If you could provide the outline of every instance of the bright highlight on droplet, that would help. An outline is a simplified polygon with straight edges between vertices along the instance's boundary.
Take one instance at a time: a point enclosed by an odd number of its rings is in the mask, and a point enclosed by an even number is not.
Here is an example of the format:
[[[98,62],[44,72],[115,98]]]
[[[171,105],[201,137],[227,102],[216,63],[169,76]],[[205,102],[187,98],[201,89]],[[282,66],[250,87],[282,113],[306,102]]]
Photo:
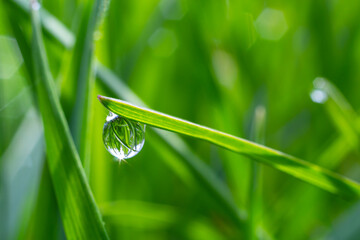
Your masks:
[[[117,115],[111,112],[110,112],[106,119],[103,130],[103,138],[104,144],[109,153],[121,161],[121,160],[130,158],[134,156],[140,152],[144,144],[145,140],[145,125],[138,122],[133,121]]]

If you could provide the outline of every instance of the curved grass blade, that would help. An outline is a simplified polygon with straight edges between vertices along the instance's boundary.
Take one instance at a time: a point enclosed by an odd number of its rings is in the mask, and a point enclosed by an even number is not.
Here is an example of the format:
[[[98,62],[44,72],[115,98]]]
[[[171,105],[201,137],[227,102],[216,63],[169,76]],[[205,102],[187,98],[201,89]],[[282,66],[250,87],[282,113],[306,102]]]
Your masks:
[[[31,12],[33,33],[32,45],[33,49],[33,60],[35,71],[35,75],[38,82],[36,86],[38,100],[41,112],[45,134],[47,158],[56,196],[66,235],[68,239],[108,239],[99,211],[96,205],[89,186],[86,180],[85,174],[76,150],[57,95],[55,85],[52,79],[47,60],[41,32],[41,28],[38,9],[36,1],[32,1],[33,7]]]
[[[357,183],[311,163],[256,143],[240,138],[203,126],[149,109],[138,107],[124,101],[119,100],[102,96],[97,96],[102,104],[111,111],[117,114],[130,119],[136,121],[155,127],[183,134],[207,141],[234,152],[242,154],[259,162],[264,163],[299,179],[321,188],[332,193],[337,194],[352,199],[360,197],[360,185]]]

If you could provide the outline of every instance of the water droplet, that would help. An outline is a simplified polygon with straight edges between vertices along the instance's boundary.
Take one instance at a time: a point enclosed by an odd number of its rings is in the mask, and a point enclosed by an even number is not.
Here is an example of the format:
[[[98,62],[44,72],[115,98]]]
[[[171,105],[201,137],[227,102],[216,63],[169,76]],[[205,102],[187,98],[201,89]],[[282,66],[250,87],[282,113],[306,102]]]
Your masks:
[[[310,96],[313,102],[317,103],[321,103],[319,104],[326,102],[326,101],[328,98],[328,96],[326,92],[322,90],[316,89],[314,89],[310,94]]]
[[[310,96],[313,102],[322,104],[326,102],[328,100],[329,96],[329,87],[326,79],[321,77],[318,77],[314,79],[313,84],[313,89],[310,93]]]
[[[145,140],[145,125],[138,122],[133,121],[117,115],[111,112],[110,112],[106,119],[103,130],[103,139],[105,146],[109,153],[120,160],[131,158],[140,152],[144,144]]]
[[[41,8],[41,4],[37,1],[35,0],[31,2],[31,8],[36,11],[40,9]]]

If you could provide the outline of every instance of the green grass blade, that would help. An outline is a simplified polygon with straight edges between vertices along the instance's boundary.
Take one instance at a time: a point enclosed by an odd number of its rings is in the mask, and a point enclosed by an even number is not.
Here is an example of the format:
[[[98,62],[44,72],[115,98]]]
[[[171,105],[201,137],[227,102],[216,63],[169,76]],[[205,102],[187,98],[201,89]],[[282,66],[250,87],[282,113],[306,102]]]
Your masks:
[[[208,141],[231,151],[245,155],[262,163],[266,164],[291,175],[299,179],[314,185],[335,194],[352,199],[360,197],[360,186],[359,184],[318,166],[278,151],[219,131],[196,124],[174,117],[152,110],[135,106],[124,101],[106,97],[98,96],[102,104],[111,111],[117,114],[130,119],[136,121],[155,127],[179,133]]]
[[[354,149],[353,145],[349,143],[347,138],[343,136],[338,136],[337,138],[333,140],[325,150],[319,155],[317,163],[318,164],[329,169],[334,169],[339,166],[339,165],[346,156],[353,151],[354,151]]]
[[[21,225],[27,225],[32,207],[33,208],[35,199],[34,198],[37,191],[37,187],[39,180],[39,175],[43,161],[43,133],[41,123],[39,118],[36,114],[34,108],[30,108],[20,124],[7,148],[0,157],[1,164],[0,175],[3,180],[4,187],[0,187],[0,210],[2,216],[5,217],[3,226],[7,233],[0,231],[0,235],[6,238],[7,234],[9,239],[18,239],[21,231]],[[26,162],[29,166],[25,166]]]
[[[47,33],[52,36],[58,41],[65,47],[69,49],[73,47],[75,42],[75,39],[73,33],[66,28],[66,26],[59,21],[57,19],[44,9],[39,9],[41,17],[40,20],[41,24]],[[28,1],[20,0],[11,0],[6,2],[15,8],[19,8],[22,11],[28,13],[30,12]]]
[[[70,75],[63,84],[68,89],[72,89],[67,100],[71,106],[71,121],[70,128],[73,135],[75,144],[77,148],[85,170],[88,176],[90,169],[90,141],[92,133],[92,120],[91,116],[92,112],[92,98],[95,80],[94,67],[94,49],[93,36],[101,16],[102,8],[104,4],[104,0],[97,0],[94,2],[89,2],[85,3],[85,8],[82,14],[81,23],[77,35],[75,47],[73,50],[73,54]]]
[[[35,239],[39,240],[54,239],[59,239],[60,233],[64,232],[63,231],[59,216],[58,208],[53,186],[50,175],[49,166],[45,160],[42,172],[41,181],[39,185],[39,189],[37,197],[36,205],[34,209],[30,218],[30,221],[26,229],[25,228],[24,236],[19,235],[21,236],[17,239]]]
[[[57,200],[65,231],[67,238],[72,239],[108,239],[100,214],[88,184],[78,155],[76,150],[57,95],[55,86],[49,68],[43,43],[40,24],[39,13],[36,7],[37,2],[32,2],[33,6],[32,15],[33,41],[33,59],[36,77],[38,82],[37,87],[37,95],[43,121],[45,135],[47,154],[47,158]]]
[[[334,124],[338,129],[340,133],[346,137],[349,144],[355,148],[359,148],[360,136],[360,130],[359,117],[350,104],[344,96],[336,86],[326,79],[322,78],[316,78],[314,81],[314,88],[324,92],[328,98],[324,103],[324,105]]]

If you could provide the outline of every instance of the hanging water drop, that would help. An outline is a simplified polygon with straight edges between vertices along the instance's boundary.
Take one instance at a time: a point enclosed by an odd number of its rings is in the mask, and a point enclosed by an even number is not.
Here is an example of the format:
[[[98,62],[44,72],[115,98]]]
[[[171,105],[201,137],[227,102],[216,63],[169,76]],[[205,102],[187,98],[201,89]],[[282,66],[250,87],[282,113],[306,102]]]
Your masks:
[[[329,88],[326,79],[319,77],[318,77],[313,81],[313,85],[314,87],[310,93],[311,100],[316,103],[322,104],[326,102],[329,96],[328,97]]]
[[[321,103],[325,103],[327,101],[328,97],[327,93],[325,91],[317,89],[315,89],[311,91],[310,96],[313,102],[323,104]]]
[[[103,139],[105,146],[109,153],[120,160],[131,158],[140,152],[144,144],[145,140],[145,125],[138,122],[133,121],[117,115],[109,111],[109,114],[106,118],[103,130]]]

